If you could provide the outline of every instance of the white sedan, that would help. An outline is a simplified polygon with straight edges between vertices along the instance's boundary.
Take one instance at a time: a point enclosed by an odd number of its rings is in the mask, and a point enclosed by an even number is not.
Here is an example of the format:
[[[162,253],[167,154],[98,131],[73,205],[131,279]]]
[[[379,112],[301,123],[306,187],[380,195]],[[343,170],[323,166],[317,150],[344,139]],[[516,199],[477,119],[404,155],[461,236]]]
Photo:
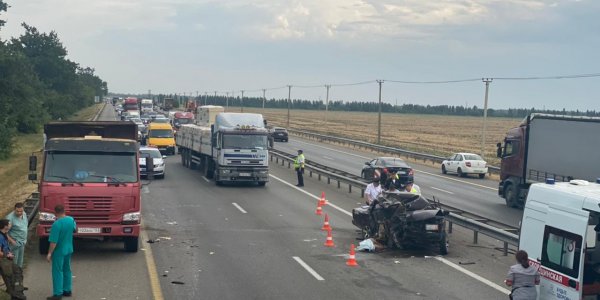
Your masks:
[[[446,160],[443,161],[441,169],[443,174],[452,173],[456,173],[459,177],[464,177],[469,174],[478,174],[479,178],[483,179],[488,171],[487,164],[479,155],[470,153],[456,153]]]
[[[166,156],[161,155],[160,151],[156,148],[152,147],[148,147],[142,146],[139,151],[140,151],[139,165],[140,169],[140,175],[144,177],[148,175],[146,168],[146,157],[152,157],[154,165],[154,176],[162,179],[165,177],[166,171],[165,162]]]

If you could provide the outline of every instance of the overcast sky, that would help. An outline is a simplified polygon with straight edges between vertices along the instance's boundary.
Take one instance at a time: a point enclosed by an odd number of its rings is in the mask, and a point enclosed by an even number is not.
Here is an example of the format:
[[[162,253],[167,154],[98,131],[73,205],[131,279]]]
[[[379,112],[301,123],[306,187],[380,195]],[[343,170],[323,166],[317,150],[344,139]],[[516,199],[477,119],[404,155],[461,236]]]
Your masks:
[[[252,90],[290,85],[317,85],[373,81],[365,85],[331,87],[330,99],[377,101],[378,88],[374,80],[431,81],[489,77],[516,77],[600,73],[600,0],[459,0],[455,1],[431,0],[253,0],[6,0],[11,7],[1,17],[8,22],[0,33],[2,40],[23,33],[19,23],[26,22],[42,31],[56,31],[69,52],[69,58],[85,66],[94,67],[113,92],[194,93]],[[490,108],[527,107],[563,109],[600,110],[599,76],[594,78],[528,81],[492,81],[490,88]],[[400,84],[387,81],[383,85],[383,98],[386,102],[483,106],[485,85],[481,81],[449,84]],[[325,87],[305,88],[293,87],[292,98],[325,99]],[[267,91],[267,97],[287,98],[287,88]],[[245,92],[253,96],[263,96],[260,92]]]

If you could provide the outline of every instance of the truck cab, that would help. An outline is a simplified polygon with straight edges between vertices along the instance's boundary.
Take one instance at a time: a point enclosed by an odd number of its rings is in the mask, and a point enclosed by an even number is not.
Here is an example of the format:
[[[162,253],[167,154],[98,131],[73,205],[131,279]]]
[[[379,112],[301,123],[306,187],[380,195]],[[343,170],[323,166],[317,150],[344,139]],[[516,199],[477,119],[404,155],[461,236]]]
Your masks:
[[[583,180],[576,180],[555,183],[554,179],[547,179],[546,183],[536,183],[531,185],[527,196],[521,226],[519,248],[528,252],[531,265],[537,268],[542,278],[538,290],[538,299],[542,300],[567,299],[597,299],[600,295],[600,178],[594,183]]]

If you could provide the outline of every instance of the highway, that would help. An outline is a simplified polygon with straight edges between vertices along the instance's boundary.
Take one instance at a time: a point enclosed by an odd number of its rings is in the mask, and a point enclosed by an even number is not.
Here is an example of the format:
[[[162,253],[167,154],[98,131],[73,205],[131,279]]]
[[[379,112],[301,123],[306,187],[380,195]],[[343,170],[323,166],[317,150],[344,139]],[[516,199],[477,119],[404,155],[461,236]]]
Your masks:
[[[463,178],[448,174],[443,176],[440,169],[423,164],[418,164],[407,161],[415,170],[415,183],[419,185],[424,195],[429,196],[434,196],[442,202],[452,206],[489,219],[518,227],[522,217],[522,210],[507,207],[503,199],[497,195],[498,182],[487,178],[482,180],[475,177]],[[359,176],[365,162],[369,161],[376,157],[389,155],[376,154],[344,147],[314,141],[291,136],[288,143],[276,142],[274,148],[294,155],[299,148],[304,151],[306,159],[354,174]]]
[[[306,178],[306,188],[295,188],[295,174],[286,167],[271,165],[271,180],[266,187],[247,185],[216,186],[198,171],[184,168],[178,155],[167,158],[166,178],[154,180],[143,191],[143,233],[149,237],[142,242],[143,250],[134,254],[121,252],[122,243],[78,242],[73,260],[74,278],[74,299],[366,299],[505,299],[508,291],[499,285],[513,258],[501,256],[494,243],[482,238],[477,248],[469,244],[470,233],[456,228],[450,239],[450,255],[438,258],[436,249],[390,250],[380,253],[357,253],[358,267],[353,269],[344,264],[351,243],[357,244],[357,230],[351,223],[350,211],[363,201],[355,195],[310,178]],[[26,258],[27,267],[25,281],[30,299],[43,299],[50,291],[49,264],[31,247]],[[323,190],[331,203],[323,209],[331,218],[335,248],[324,247],[326,235],[320,228],[324,218],[315,215],[316,198]],[[109,105],[101,115],[104,120],[114,119],[114,113]],[[313,159],[321,148],[309,148],[304,145],[308,158]],[[156,268],[149,277],[148,265]],[[153,284],[152,278],[158,279],[158,285]],[[467,267],[460,266],[461,262],[468,262]]]

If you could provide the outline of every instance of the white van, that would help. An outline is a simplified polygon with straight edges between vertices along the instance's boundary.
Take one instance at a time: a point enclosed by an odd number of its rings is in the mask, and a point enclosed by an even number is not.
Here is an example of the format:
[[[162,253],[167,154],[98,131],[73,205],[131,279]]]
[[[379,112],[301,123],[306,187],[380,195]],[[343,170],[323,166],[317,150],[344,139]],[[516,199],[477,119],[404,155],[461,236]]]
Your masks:
[[[552,179],[548,179],[546,183],[531,184],[522,218],[519,248],[528,252],[531,264],[539,269],[541,280],[538,290],[538,299],[600,299],[600,243],[598,243],[600,228],[600,178],[596,183],[580,180],[556,183]]]

